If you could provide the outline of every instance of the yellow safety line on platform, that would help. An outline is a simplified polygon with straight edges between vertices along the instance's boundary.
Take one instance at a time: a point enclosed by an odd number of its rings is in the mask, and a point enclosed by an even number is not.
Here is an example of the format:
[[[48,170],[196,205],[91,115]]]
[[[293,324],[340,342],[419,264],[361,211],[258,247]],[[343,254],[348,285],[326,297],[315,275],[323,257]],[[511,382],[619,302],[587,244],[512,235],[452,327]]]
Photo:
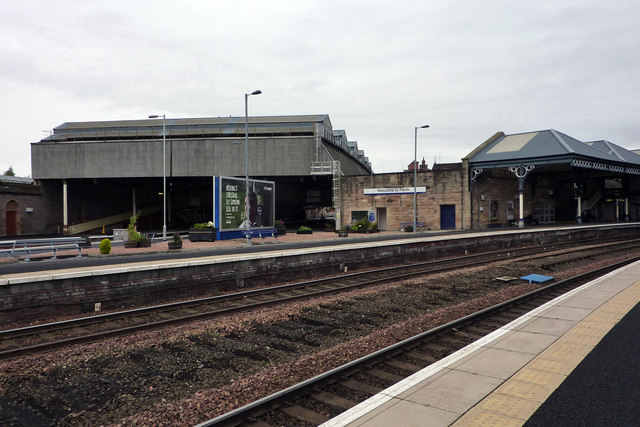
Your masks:
[[[601,306],[574,327],[514,375],[455,422],[452,426],[522,426],[601,340],[640,300],[640,281],[637,281]]]

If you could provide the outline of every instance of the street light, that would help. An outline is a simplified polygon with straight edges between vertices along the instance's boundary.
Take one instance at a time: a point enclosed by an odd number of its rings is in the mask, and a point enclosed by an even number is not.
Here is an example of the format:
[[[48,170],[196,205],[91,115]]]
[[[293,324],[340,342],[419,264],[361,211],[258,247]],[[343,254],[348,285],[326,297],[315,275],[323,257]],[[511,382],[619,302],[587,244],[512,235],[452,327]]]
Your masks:
[[[167,225],[166,224],[166,148],[166,115],[165,114],[161,115],[149,115],[148,118],[158,118],[162,117],[163,123],[163,133],[162,131],[163,139],[163,230],[162,232],[163,236],[163,240],[166,240]]]
[[[248,97],[252,95],[258,95],[262,93],[261,90],[256,90],[250,93],[245,93],[245,157],[245,179],[246,183],[245,204],[245,212],[246,216],[247,232],[251,226],[250,220],[249,189],[249,167],[248,144]],[[247,233],[247,242],[250,242],[250,235],[251,234]]]
[[[417,205],[417,132],[419,128],[429,128],[429,125],[424,125],[419,127],[415,127],[415,131],[414,154],[414,182],[413,219],[413,233],[417,232],[416,231]]]

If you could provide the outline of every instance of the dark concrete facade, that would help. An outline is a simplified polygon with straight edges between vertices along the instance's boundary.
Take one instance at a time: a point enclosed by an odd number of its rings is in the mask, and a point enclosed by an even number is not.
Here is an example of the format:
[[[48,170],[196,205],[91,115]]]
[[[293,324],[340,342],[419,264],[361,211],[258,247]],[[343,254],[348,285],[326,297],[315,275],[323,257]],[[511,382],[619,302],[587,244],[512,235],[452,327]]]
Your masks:
[[[163,177],[167,180],[167,223],[170,228],[189,228],[193,223],[211,220],[213,215],[212,188],[214,176],[245,177],[246,169],[244,116],[223,118],[131,120],[127,121],[66,123],[55,128],[52,135],[32,145],[32,174],[39,182],[53,185],[62,204],[62,210],[57,212],[60,227],[72,234],[123,227],[128,220],[127,212],[143,212],[138,224],[141,230],[157,230],[162,227]],[[251,178],[275,181],[276,187],[276,218],[292,223],[304,222],[305,209],[334,206],[334,187],[342,175],[371,173],[371,166],[362,152],[351,148],[343,130],[335,137],[328,115],[307,116],[250,117],[248,129],[248,169]]]

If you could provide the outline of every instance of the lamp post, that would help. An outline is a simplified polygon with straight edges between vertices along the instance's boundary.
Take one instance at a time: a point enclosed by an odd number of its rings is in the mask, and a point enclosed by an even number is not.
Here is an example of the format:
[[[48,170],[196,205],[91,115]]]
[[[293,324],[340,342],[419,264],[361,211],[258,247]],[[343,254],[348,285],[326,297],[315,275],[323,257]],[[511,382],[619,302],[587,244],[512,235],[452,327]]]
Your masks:
[[[148,118],[158,118],[162,117],[163,123],[163,133],[162,131],[163,139],[163,231],[162,229],[163,240],[166,240],[167,225],[166,224],[166,148],[166,115],[164,114],[162,115],[149,115]]]
[[[419,128],[429,128],[429,125],[425,125],[414,128],[414,166],[414,186],[413,209],[413,233],[417,232],[416,231],[417,205],[417,132]]]
[[[249,186],[249,167],[248,144],[248,97],[252,95],[258,95],[262,93],[261,90],[256,90],[250,93],[245,93],[245,160],[245,179],[246,183],[245,204],[246,220],[247,226],[247,230],[249,230],[251,226],[250,220],[250,216]],[[251,235],[247,234],[247,241],[250,242],[250,236]]]

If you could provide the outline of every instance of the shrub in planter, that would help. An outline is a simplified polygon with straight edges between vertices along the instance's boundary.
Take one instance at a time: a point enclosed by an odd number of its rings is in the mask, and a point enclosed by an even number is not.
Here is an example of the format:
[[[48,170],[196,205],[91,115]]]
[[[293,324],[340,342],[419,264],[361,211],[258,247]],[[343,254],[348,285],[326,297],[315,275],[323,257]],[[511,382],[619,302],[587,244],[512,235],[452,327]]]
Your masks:
[[[371,225],[370,221],[365,217],[358,220],[351,226],[351,230],[355,232],[362,233],[367,233]]]
[[[136,225],[137,219],[139,214],[137,215],[131,216],[127,230],[128,240],[130,242],[136,242],[138,241],[140,237],[140,233],[138,233],[136,229]]]
[[[105,238],[100,242],[99,247],[100,254],[109,254],[111,251],[111,242],[109,239]]]
[[[181,235],[178,233],[173,233],[172,237],[172,241],[168,241],[168,249],[182,249],[183,242],[182,241]]]
[[[304,226],[298,227],[297,234],[312,234],[312,230],[310,227]]]
[[[189,231],[189,238],[191,242],[198,241],[215,241],[216,237],[216,232],[217,230],[212,221],[204,223],[198,223],[194,224],[192,230]]]
[[[413,227],[412,225],[408,225],[404,227],[404,231],[407,232],[411,232],[413,231]]]
[[[373,233],[375,233],[379,232],[378,224],[375,222],[371,224],[369,231]]]
[[[276,220],[274,224],[277,232],[277,235],[286,235],[286,229],[285,222],[281,220]]]
[[[151,240],[145,235],[139,233],[139,235],[137,241],[137,246],[140,247],[150,247],[151,245]]]
[[[202,223],[196,223],[193,225],[193,229],[198,230],[216,230],[216,228],[211,220],[210,222]]]

